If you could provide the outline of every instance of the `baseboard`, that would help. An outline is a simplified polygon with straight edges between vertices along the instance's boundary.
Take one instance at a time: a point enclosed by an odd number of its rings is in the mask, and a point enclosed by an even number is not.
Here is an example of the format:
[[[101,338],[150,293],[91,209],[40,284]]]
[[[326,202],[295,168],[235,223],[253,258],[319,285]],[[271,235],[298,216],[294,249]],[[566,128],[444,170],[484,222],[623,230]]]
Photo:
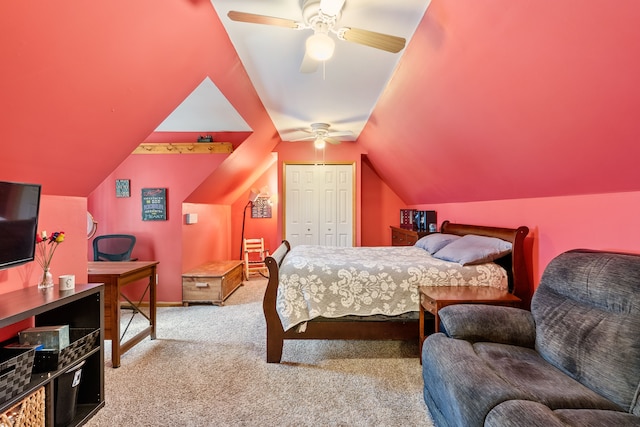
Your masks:
[[[180,307],[184,306],[182,302],[157,302],[156,305],[157,308],[162,307]],[[130,304],[121,302],[120,307],[122,308],[131,309],[132,307]],[[142,301],[139,305],[141,307],[149,307],[149,302]]]

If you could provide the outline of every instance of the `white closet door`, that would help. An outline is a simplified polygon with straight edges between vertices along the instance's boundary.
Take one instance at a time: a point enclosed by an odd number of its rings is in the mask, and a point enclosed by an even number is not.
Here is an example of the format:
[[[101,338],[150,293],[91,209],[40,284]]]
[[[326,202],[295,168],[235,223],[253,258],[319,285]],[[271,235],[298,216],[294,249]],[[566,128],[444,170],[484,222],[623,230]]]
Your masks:
[[[285,165],[285,182],[286,186],[285,199],[286,208],[285,237],[293,246],[300,244],[319,244],[333,246],[353,246],[353,165]]]
[[[318,224],[318,198],[315,180],[315,170],[304,167],[306,165],[286,165],[286,198],[286,238],[292,246],[303,244],[318,244],[318,236],[317,232]]]
[[[353,246],[353,230],[354,226],[353,221],[354,216],[353,169],[351,165],[337,165],[336,178],[336,209],[335,228],[336,232],[337,246],[348,247]]]

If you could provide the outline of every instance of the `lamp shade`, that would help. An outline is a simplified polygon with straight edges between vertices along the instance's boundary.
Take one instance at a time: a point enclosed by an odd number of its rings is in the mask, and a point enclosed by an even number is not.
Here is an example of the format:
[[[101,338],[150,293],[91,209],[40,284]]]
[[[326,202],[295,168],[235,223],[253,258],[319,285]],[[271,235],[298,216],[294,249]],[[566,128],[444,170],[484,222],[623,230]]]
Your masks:
[[[252,188],[249,195],[249,202],[253,203],[258,197],[260,193],[258,189]]]
[[[335,47],[335,42],[328,34],[317,32],[306,39],[306,50],[308,55],[312,58],[319,61],[324,61],[332,57]]]
[[[314,141],[314,145],[316,149],[324,149],[326,145],[324,138],[320,137],[317,137]]]

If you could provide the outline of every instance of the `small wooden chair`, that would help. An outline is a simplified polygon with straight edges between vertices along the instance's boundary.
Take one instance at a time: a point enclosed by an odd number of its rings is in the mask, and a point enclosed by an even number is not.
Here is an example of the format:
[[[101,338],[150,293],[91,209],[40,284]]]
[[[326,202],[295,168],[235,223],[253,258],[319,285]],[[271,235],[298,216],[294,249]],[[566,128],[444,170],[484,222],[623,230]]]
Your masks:
[[[266,278],[268,278],[268,269],[265,263],[265,258],[269,256],[269,251],[264,248],[264,238],[254,238],[252,239],[244,239],[243,242],[244,264],[244,270],[245,280],[249,280],[250,274],[257,273]]]

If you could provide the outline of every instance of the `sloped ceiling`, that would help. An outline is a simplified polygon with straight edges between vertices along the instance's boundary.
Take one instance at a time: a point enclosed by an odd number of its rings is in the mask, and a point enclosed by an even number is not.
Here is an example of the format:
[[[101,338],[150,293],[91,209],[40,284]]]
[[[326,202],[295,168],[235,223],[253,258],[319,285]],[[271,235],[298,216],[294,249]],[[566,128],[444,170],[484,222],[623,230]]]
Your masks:
[[[640,3],[628,0],[617,2],[615,7],[603,7],[602,2],[508,1],[433,0],[399,67],[359,140],[369,153],[370,160],[379,173],[406,203],[448,202],[632,191],[640,189],[640,173],[636,163],[640,153],[640,85],[636,82],[640,71]]]
[[[640,152],[640,85],[636,84],[640,69],[640,3],[634,0],[619,0],[614,7],[604,7],[602,2],[509,1],[433,0],[358,139],[375,170],[407,204],[518,198],[640,190],[640,178],[636,162]],[[87,2],[78,0],[54,2],[43,0],[31,2],[0,2],[0,94],[0,140],[3,156],[0,179],[42,182],[46,194],[86,196],[151,133],[208,77],[254,133],[194,192],[192,201],[233,202],[255,174],[273,160],[269,154],[281,139],[209,0]]]

